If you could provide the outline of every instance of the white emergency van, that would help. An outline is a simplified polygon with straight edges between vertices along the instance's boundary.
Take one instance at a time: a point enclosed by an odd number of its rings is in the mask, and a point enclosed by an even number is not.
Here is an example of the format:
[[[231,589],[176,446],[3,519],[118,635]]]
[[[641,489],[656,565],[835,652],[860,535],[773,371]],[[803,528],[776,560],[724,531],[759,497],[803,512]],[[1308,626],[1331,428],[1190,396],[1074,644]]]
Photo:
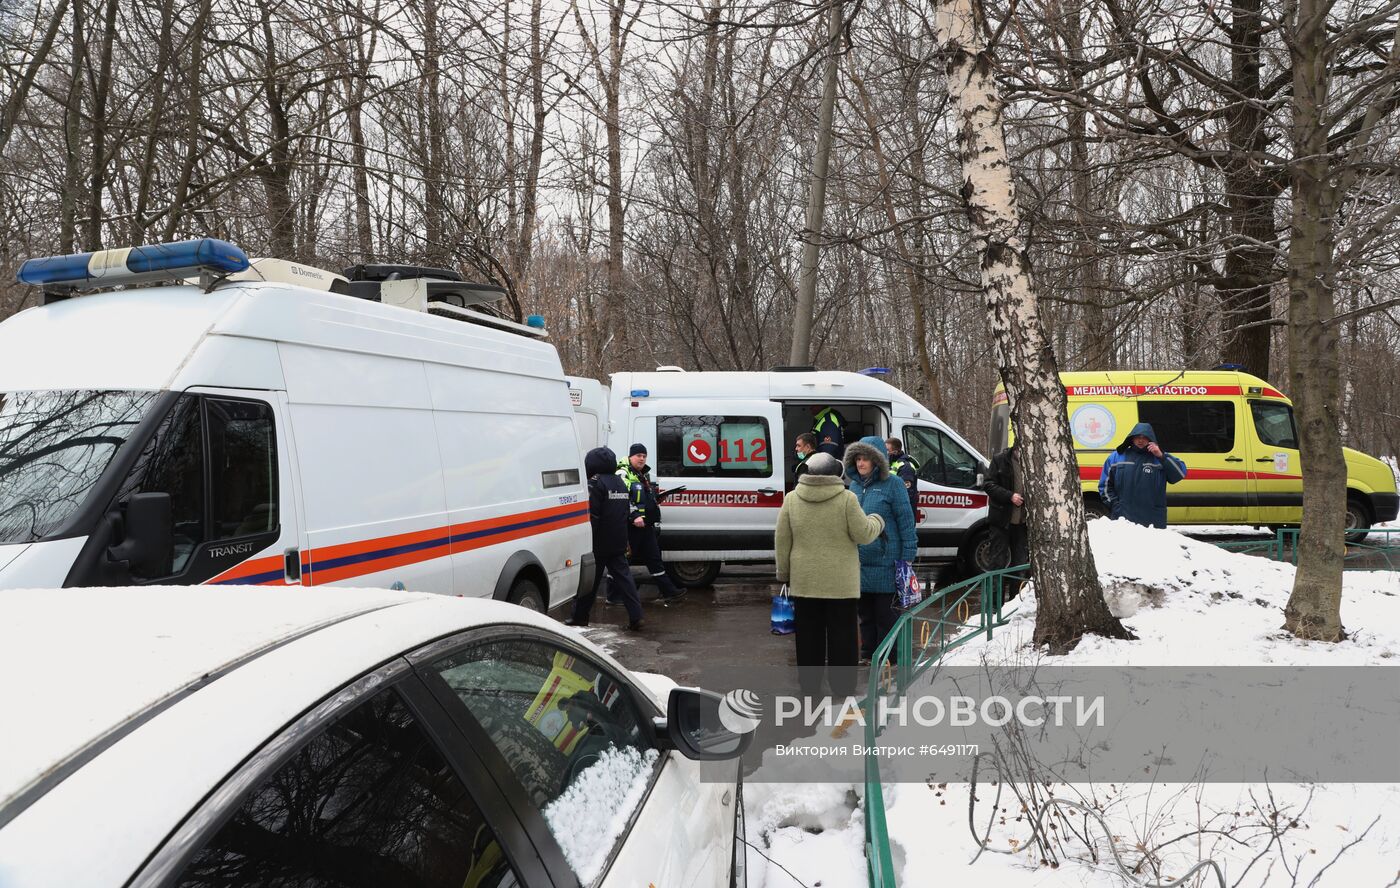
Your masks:
[[[453,272],[404,266],[358,266],[344,276],[276,260],[252,261],[230,243],[210,239],[28,261],[17,277],[45,290],[44,304],[0,322],[0,588],[164,584],[356,585],[505,599],[538,609],[562,602],[593,582],[588,506],[568,392],[557,353],[536,327],[514,324],[471,308],[501,297],[500,289],[465,283]]]
[[[868,435],[899,437],[919,465],[918,532],[920,558],[942,561],[961,560],[967,569],[988,569],[995,557],[988,544],[986,494],[979,489],[987,460],[927,408],[878,378],[865,374],[798,368],[761,372],[686,372],[673,367],[656,371],[615,373],[606,387],[591,379],[568,379],[580,429],[601,429],[594,437],[580,433],[581,447],[604,443],[622,456],[633,442],[646,444],[655,482],[670,494],[663,499],[660,537],[665,560],[678,580],[694,587],[712,582],[724,562],[772,561],[774,526],[786,492],[793,487],[796,435],[811,430],[817,413],[834,407],[844,420],[846,444]]]

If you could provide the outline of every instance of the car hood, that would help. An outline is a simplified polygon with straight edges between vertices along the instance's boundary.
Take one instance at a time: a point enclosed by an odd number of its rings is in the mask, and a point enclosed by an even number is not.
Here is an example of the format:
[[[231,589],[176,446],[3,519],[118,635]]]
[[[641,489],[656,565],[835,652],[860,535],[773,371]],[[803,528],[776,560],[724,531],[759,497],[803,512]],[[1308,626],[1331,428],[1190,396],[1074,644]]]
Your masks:
[[[1368,454],[1349,448],[1343,448],[1344,455],[1349,477],[1366,489],[1364,492],[1394,493],[1397,489],[1396,477],[1390,465]]]
[[[631,672],[632,676],[636,681],[653,699],[664,713],[666,710],[671,690],[678,686],[674,680],[667,676],[655,673],[641,672]]]
[[[22,544],[12,544],[0,545],[0,571],[2,571],[32,544],[24,543]]]

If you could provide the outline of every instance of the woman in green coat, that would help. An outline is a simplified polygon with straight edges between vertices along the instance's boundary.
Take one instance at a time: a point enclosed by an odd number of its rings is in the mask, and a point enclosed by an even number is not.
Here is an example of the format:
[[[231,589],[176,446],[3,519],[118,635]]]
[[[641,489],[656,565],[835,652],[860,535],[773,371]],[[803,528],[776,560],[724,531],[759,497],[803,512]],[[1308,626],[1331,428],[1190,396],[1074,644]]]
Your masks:
[[[858,604],[860,599],[860,565],[858,547],[876,539],[886,526],[881,515],[866,515],[857,500],[843,485],[841,462],[826,454],[815,454],[806,459],[807,471],[799,480],[796,489],[786,497],[778,516],[775,540],[778,579],[788,584],[794,605],[799,684],[804,697],[820,697],[824,675],[835,697],[854,696],[859,642]]]

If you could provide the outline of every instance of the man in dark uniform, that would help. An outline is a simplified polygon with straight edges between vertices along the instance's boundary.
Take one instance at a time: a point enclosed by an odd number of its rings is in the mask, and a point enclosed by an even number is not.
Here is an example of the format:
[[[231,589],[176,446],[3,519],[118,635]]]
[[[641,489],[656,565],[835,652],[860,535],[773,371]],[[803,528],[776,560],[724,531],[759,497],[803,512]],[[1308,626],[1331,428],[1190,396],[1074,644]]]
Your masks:
[[[1029,563],[1028,528],[1025,518],[1023,487],[1016,446],[1014,444],[993,456],[984,488],[989,498],[989,522],[998,529],[1009,548],[1009,558],[1004,567]],[[1008,576],[1004,584],[1004,598],[1008,600],[1016,596],[1025,578]]]
[[[844,458],[844,418],[835,408],[829,407],[821,408],[813,406],[814,419],[812,432],[818,440],[817,450],[840,460]]]
[[[919,469],[919,464],[913,457],[903,452],[901,438],[889,437],[886,441],[891,472],[898,476],[904,484],[909,497],[911,507],[918,521],[918,494],[917,473]]]
[[[617,473],[628,489],[630,505],[628,535],[632,562],[644,565],[659,588],[662,602],[679,599],[685,592],[673,582],[666,571],[661,555],[658,529],[661,517],[656,487],[650,477],[650,467],[647,463],[647,447],[640,442],[630,446],[628,460],[619,462]]]
[[[584,465],[587,474],[590,497],[589,511],[593,538],[593,549],[598,571],[606,572],[610,597],[615,596],[626,605],[629,618],[629,629],[636,630],[642,627],[642,610],[636,586],[632,579],[627,557],[628,536],[629,494],[621,479],[615,474],[616,456],[610,448],[600,447],[589,451],[585,456]],[[565,623],[571,626],[587,626],[597,590],[596,585],[575,600],[572,616]]]

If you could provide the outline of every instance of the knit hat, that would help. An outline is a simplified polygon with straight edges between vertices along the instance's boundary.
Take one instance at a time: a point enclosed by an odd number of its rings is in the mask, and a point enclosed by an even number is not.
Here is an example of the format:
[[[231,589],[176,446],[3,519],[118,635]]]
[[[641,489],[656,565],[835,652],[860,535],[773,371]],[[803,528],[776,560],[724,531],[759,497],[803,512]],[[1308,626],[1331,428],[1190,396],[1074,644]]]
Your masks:
[[[804,461],[807,468],[807,474],[822,476],[840,476],[842,472],[842,463],[828,454],[822,453],[814,453]]]
[[[640,454],[643,455],[647,455],[648,450],[645,444],[641,443],[635,443],[630,446],[628,457]]]

